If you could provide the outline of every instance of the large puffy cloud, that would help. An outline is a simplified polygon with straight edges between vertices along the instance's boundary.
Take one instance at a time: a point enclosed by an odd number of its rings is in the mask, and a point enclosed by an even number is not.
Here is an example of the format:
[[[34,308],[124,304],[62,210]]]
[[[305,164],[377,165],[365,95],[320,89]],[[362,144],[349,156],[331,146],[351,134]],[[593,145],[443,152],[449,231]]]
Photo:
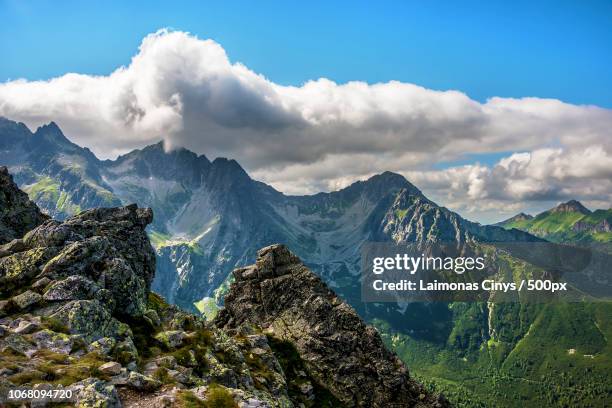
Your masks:
[[[456,185],[465,185],[464,199],[478,199],[485,205],[500,201],[529,201],[567,195],[563,192],[582,181],[584,188],[577,196],[589,195],[594,200],[600,188],[591,185],[607,167],[612,149],[612,111],[592,106],[577,106],[550,99],[528,98],[518,99],[496,98],[480,103],[457,91],[436,91],[397,81],[377,84],[354,82],[338,84],[322,78],[297,86],[278,85],[239,63],[232,63],[221,46],[213,41],[199,39],[186,33],[162,30],[146,37],[129,65],[104,76],[69,74],[46,81],[11,81],[0,85],[0,115],[24,122],[32,127],[51,120],[57,121],[73,141],[89,147],[101,157],[112,157],[127,150],[164,139],[169,147],[183,146],[212,157],[222,155],[236,158],[255,175],[288,192],[297,193],[334,188],[383,170],[399,171],[413,178],[426,191],[433,191],[446,178]],[[468,154],[483,154],[501,151],[523,151],[532,153],[512,156],[492,168],[475,165],[439,171],[427,171],[434,163],[458,159]],[[591,154],[600,167],[578,170],[570,162],[583,154]],[[518,182],[508,187],[505,176],[522,173],[530,177],[516,176]],[[459,193],[450,191],[457,196],[456,207],[461,207]],[[597,199],[604,202],[609,196],[599,194]]]

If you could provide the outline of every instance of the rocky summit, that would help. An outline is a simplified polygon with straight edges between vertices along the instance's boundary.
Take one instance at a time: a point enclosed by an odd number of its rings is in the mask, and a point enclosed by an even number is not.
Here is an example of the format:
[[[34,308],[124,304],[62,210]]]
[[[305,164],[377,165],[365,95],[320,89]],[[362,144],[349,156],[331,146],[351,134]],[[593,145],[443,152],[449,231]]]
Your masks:
[[[363,323],[358,316],[282,245],[261,249],[256,266],[238,270],[224,309],[214,323],[180,310],[150,290],[155,271],[155,255],[144,229],[153,221],[152,210],[130,206],[87,210],[62,222],[45,218],[15,187],[4,169],[0,193],[3,214],[14,214],[0,220],[0,227],[9,241],[0,246],[0,403],[8,406],[7,391],[19,387],[39,389],[62,388],[71,390],[74,397],[63,406],[94,407],[389,407],[446,407],[444,398],[433,396],[408,377],[406,369],[396,356],[385,349],[377,332]]]
[[[318,383],[325,384],[344,406],[355,407],[367,407],[448,406],[444,398],[431,396],[417,383],[409,377],[407,369],[397,356],[386,349],[377,331],[364,323],[353,309],[325,285],[320,278],[303,265],[301,261],[283,245],[273,245],[260,250],[255,265],[233,271],[235,280],[226,296],[226,306],[216,318],[216,324],[233,332],[247,326],[260,326],[269,336],[294,345],[308,372]]]

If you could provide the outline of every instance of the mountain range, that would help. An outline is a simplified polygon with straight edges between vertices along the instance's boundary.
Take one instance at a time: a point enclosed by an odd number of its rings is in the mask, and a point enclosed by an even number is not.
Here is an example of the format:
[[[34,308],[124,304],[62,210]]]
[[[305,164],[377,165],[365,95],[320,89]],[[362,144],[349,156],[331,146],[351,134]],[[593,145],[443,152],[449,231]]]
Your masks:
[[[521,213],[495,225],[508,229],[514,228],[520,230],[525,231],[553,242],[589,244],[590,243],[612,243],[612,208],[606,210],[602,209],[591,211],[578,201],[571,200],[534,216]]]
[[[356,290],[361,243],[368,241],[422,242],[433,241],[464,241],[472,239],[487,241],[523,241],[533,239],[525,233],[472,223],[427,199],[417,188],[400,175],[387,172],[353,184],[339,191],[308,196],[287,196],[260,182],[251,179],[236,161],[220,158],[212,160],[184,149],[167,152],[162,143],[135,150],[114,160],[99,160],[87,149],[70,142],[55,123],[42,126],[32,133],[25,125],[2,119],[0,123],[0,163],[7,165],[19,186],[50,216],[60,219],[88,208],[134,203],[153,208],[157,217],[148,231],[158,254],[158,269],[153,287],[170,301],[188,309],[193,309],[195,303],[213,295],[233,268],[253,262],[256,248],[280,242],[287,245],[334,287],[347,296]]]
[[[0,118],[0,163],[8,166],[20,187],[48,214],[60,220],[87,208],[114,206],[132,203],[152,208],[156,216],[147,231],[156,251],[157,269],[151,288],[182,308],[214,316],[232,279],[231,269],[255,262],[257,249],[275,243],[285,244],[367,321],[376,325],[386,343],[409,365],[418,378],[433,389],[441,390],[458,406],[511,406],[563,404],[593,406],[605,400],[611,368],[612,308],[605,302],[592,304],[452,303],[379,304],[360,301],[360,247],[367,242],[421,243],[452,242],[476,248],[490,242],[542,242],[547,235],[518,229],[518,225],[486,226],[471,222],[428,199],[422,192],[402,176],[388,171],[335,192],[303,196],[288,196],[263,183],[253,180],[236,161],[223,158],[211,160],[182,148],[166,152],[162,143],[135,150],[114,160],[99,160],[88,150],[70,142],[54,122],[31,132],[25,125]],[[527,276],[534,267],[507,255],[499,257],[510,277]],[[526,215],[513,219],[517,223],[530,220]]]

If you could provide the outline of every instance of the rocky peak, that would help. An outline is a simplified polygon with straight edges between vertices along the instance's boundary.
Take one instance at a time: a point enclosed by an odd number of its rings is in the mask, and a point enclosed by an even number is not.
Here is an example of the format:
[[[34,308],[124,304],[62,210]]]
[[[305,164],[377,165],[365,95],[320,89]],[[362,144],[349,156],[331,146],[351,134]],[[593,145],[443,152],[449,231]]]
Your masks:
[[[73,144],[64,134],[60,128],[54,121],[39,127],[34,133],[34,138],[44,138],[46,141],[58,146],[71,148],[72,149],[81,150],[81,148]]]
[[[6,167],[2,166],[0,169],[0,244],[6,243],[14,239],[23,237],[25,233],[44,222],[48,219],[28,197],[25,193],[20,190],[14,182]]]
[[[589,214],[592,212],[588,209],[577,200],[571,200],[564,203],[562,203],[550,210],[552,213],[571,212],[577,212],[583,214]]]
[[[510,221],[519,221],[530,220],[534,218],[533,216],[522,212],[507,220]]]
[[[256,264],[233,271],[235,279],[225,299],[225,307],[219,314],[215,322],[216,326],[232,331],[253,325],[262,327],[270,336],[294,344],[310,375],[321,384],[325,385],[346,407],[433,406],[437,407],[448,406],[444,398],[432,396],[410,377],[406,368],[396,355],[386,349],[377,331],[363,322],[354,310],[332,291],[292,253],[284,245],[274,245],[258,250]]]
[[[211,163],[204,155],[198,155],[184,148],[179,148],[167,150],[164,142],[161,141],[155,144],[147,146],[141,149],[135,150],[119,157],[114,161],[107,160],[105,163],[107,170],[109,168],[111,177],[124,174],[135,174],[141,177],[146,178],[154,177],[159,179],[185,182],[189,185],[199,185],[204,175],[210,167]]]
[[[262,333],[242,333],[239,339],[230,338],[220,330],[208,327],[203,319],[181,311],[148,290],[155,268],[154,254],[144,229],[152,220],[152,210],[130,205],[125,207],[93,209],[62,221],[46,220],[23,237],[0,246],[0,397],[0,406],[5,406],[6,389],[21,387],[39,387],[39,383],[68,387],[73,391],[75,405],[84,408],[103,407],[114,408],[149,405],[154,406],[252,406],[273,408],[293,407],[281,365]],[[308,408],[315,406],[309,400],[313,387],[297,392]],[[15,193],[13,183],[1,183],[0,197]],[[305,386],[308,378],[300,378],[300,385]],[[3,179],[10,179],[2,168]]]
[[[29,232],[22,238],[0,248],[3,256],[0,260],[0,294],[7,296],[20,296],[26,292],[35,279],[45,279],[49,284],[43,295],[42,305],[48,307],[47,313],[64,317],[64,323],[88,338],[95,338],[97,331],[116,325],[112,324],[112,315],[142,315],[155,269],[155,256],[144,229],[152,220],[151,209],[139,209],[135,204],[126,207],[97,209],[86,211],[63,222],[48,220]],[[74,307],[86,305],[93,310],[102,306],[110,312],[105,326],[82,328],[75,313],[63,314]]]
[[[236,160],[221,157],[213,160],[211,167],[211,172],[210,177],[211,179],[224,184],[233,184],[238,183],[251,182],[252,180]]]
[[[369,198],[374,201],[380,199],[380,197],[387,195],[391,192],[401,190],[405,190],[409,195],[422,196],[421,191],[400,174],[387,171],[380,174],[375,175],[364,181],[361,181],[354,183],[345,189],[340,191],[339,193],[349,193],[353,191],[361,191]]]
[[[4,138],[23,137],[31,134],[30,130],[24,123],[20,122],[16,122],[0,116],[0,137]]]
[[[496,226],[503,226],[517,222],[524,221],[528,221],[534,218],[532,215],[527,214],[523,212],[520,213],[515,215],[503,221],[493,224]]]

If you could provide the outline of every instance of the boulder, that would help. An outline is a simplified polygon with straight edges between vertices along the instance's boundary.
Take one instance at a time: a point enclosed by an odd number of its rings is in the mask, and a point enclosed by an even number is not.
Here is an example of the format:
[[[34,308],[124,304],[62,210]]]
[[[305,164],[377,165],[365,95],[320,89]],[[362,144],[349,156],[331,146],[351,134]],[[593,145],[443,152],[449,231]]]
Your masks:
[[[103,374],[112,376],[117,375],[121,373],[122,365],[116,362],[108,362],[98,367],[98,371],[102,373]]]
[[[173,330],[171,331],[164,331],[157,334],[155,338],[162,343],[169,349],[173,349],[177,348],[181,346],[187,334],[183,331],[177,330]]]
[[[91,299],[98,289],[97,285],[87,278],[80,275],[73,275],[61,280],[54,282],[44,293],[43,298],[48,301],[59,301],[80,300]]]
[[[32,336],[33,341],[36,343],[38,349],[47,349],[57,353],[68,354],[71,352],[74,345],[74,337],[67,334],[55,332],[48,329],[43,329]]]
[[[104,381],[94,378],[88,378],[69,387],[72,389],[75,396],[75,405],[81,408],[121,408],[122,406],[119,396],[115,388],[115,386]]]
[[[28,290],[23,293],[12,298],[12,303],[20,309],[27,309],[37,304],[42,300],[42,296],[39,294],[30,290]]]
[[[139,373],[135,371],[129,373],[127,381],[127,386],[140,391],[153,391],[161,386],[161,382],[152,378]]]

